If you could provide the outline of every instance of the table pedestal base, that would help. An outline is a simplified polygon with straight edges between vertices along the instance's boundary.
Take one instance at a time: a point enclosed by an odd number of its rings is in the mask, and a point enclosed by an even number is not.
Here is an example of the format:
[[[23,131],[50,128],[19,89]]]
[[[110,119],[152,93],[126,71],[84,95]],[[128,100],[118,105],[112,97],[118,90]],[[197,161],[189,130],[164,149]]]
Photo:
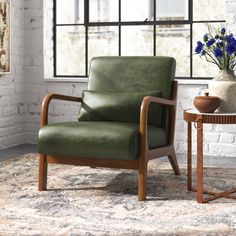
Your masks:
[[[223,192],[215,192],[204,190],[203,191],[204,194],[213,195],[213,196],[205,198],[202,203],[208,203],[208,202],[219,198],[223,198],[234,199],[236,200],[236,196],[231,196],[231,194],[236,193],[236,189],[231,189],[231,190]],[[197,192],[197,189],[193,188],[191,189],[188,190],[190,191]]]
[[[187,183],[188,187],[186,188],[190,191],[194,191],[197,192],[197,203],[205,203],[222,197],[236,200],[236,196],[231,196],[231,194],[236,193],[236,189],[234,188],[228,191],[219,193],[211,191],[207,191],[203,189],[203,124],[236,124],[236,113],[230,114],[208,113],[200,113],[190,109],[184,111],[184,120],[188,123],[187,130],[187,145],[188,143],[187,152]],[[192,123],[194,123],[194,127],[196,128],[197,132],[197,185],[195,190],[192,186]],[[212,195],[204,199],[202,194]]]

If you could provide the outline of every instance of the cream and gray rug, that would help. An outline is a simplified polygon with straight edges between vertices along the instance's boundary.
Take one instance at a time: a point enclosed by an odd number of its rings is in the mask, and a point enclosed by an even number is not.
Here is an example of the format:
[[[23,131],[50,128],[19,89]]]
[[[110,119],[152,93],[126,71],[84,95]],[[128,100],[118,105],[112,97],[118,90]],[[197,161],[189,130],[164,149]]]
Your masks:
[[[150,162],[148,182],[148,199],[144,202],[137,202],[137,175],[135,171],[116,170],[103,168],[95,169],[87,167],[80,167],[60,165],[49,165],[48,192],[37,192],[37,176],[38,170],[37,155],[29,154],[22,157],[0,163],[0,236],[17,235],[92,235],[164,235],[210,235],[236,235],[236,201],[222,198],[208,204],[197,204],[195,193],[186,192],[186,168],[181,168],[182,176],[175,176],[169,165]],[[213,190],[223,190],[236,185],[236,169],[226,169],[208,168],[204,172],[206,187]]]

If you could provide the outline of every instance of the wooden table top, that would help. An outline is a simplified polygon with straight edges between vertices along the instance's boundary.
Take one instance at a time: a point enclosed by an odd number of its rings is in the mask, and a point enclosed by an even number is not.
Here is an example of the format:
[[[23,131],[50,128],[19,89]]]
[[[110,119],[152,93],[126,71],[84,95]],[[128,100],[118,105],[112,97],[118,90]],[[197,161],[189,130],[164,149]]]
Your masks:
[[[216,112],[212,113],[201,113],[195,109],[186,109],[188,110],[184,110],[184,120],[187,122],[196,122],[200,120],[203,122],[201,123],[219,124],[236,124],[236,113],[220,113]]]

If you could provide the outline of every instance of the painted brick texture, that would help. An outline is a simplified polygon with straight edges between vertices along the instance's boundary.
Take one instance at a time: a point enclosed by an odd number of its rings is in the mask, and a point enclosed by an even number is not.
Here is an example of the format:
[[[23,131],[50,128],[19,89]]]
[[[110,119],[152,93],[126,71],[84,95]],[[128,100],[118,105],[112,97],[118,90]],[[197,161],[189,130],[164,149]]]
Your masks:
[[[7,75],[2,75],[0,79],[0,149],[3,149],[12,146],[27,142],[27,133],[25,129],[25,117],[27,113],[26,105],[24,102],[24,95],[25,91],[24,84],[24,11],[24,0],[12,0],[11,17],[11,60],[11,74]]]

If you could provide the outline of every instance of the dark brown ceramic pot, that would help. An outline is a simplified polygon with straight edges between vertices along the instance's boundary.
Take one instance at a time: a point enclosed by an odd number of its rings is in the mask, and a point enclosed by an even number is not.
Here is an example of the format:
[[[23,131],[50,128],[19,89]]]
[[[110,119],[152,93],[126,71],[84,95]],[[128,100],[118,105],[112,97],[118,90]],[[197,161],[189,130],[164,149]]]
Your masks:
[[[209,93],[205,93],[205,96],[199,96],[195,97],[193,103],[197,110],[202,113],[213,113],[220,105],[220,98],[215,96],[209,96]]]

